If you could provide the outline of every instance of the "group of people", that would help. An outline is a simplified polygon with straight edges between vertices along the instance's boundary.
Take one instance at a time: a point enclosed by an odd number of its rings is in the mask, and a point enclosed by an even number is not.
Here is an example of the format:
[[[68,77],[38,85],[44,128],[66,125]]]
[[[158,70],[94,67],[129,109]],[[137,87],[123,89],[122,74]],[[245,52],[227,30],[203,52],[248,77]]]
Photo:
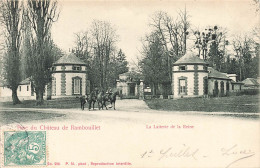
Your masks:
[[[94,90],[93,89],[89,95],[85,95],[80,97],[81,109],[84,110],[85,103],[88,102],[89,106],[89,110],[90,110],[92,105],[94,111],[94,106],[97,101],[99,110],[104,107],[107,109],[106,102],[110,102],[111,106],[110,108],[112,108],[112,104],[114,108],[115,111],[115,107],[116,95],[118,95],[118,91],[113,91],[110,87],[105,93],[103,89],[99,90],[96,87]]]

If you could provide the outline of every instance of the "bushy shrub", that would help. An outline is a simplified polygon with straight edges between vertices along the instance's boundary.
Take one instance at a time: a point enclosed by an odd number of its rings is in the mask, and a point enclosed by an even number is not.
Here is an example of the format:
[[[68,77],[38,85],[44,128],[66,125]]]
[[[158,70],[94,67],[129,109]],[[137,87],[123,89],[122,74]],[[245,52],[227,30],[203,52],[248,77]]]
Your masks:
[[[259,89],[245,89],[243,92],[244,95],[255,95],[259,94]]]

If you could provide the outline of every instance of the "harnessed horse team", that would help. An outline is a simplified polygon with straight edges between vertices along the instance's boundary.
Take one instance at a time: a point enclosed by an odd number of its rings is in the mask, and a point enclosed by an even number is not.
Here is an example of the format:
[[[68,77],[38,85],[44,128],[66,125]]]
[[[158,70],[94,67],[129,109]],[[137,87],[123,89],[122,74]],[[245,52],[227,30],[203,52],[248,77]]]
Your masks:
[[[97,101],[99,110],[104,107],[107,109],[106,102],[110,102],[111,106],[111,107],[108,108],[112,108],[112,104],[114,108],[115,111],[115,107],[116,97],[118,95],[118,91],[115,91],[109,90],[106,94],[103,90],[99,91],[96,89],[89,94],[90,95],[82,96],[80,97],[81,107],[82,110],[84,110],[84,106],[87,101],[89,105],[89,111],[92,107],[94,111],[94,106]]]

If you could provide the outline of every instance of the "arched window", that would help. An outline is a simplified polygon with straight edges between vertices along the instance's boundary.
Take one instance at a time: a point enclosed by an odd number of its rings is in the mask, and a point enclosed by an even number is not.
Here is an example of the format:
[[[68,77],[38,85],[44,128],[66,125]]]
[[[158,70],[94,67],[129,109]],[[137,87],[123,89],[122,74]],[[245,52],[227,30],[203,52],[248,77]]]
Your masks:
[[[80,95],[81,94],[82,84],[82,79],[81,78],[77,76],[77,77],[72,78],[72,94],[75,95]]]
[[[80,79],[74,79],[74,94],[80,94]]]
[[[203,80],[204,91],[204,95],[207,95],[208,93],[208,81],[207,77],[204,77]]]
[[[180,94],[185,94],[186,84],[185,83],[185,79],[180,79],[179,82],[180,90]]]
[[[230,85],[228,81],[226,84],[226,95],[228,95],[230,88],[229,89]]]
[[[178,78],[179,86],[179,94],[182,95],[187,95],[187,77],[182,76]]]
[[[219,91],[218,88],[218,81],[215,81],[214,86],[214,93],[213,91],[214,96],[218,96]]]
[[[220,88],[221,92],[221,96],[224,96],[224,83],[225,82],[221,81],[221,90]]]

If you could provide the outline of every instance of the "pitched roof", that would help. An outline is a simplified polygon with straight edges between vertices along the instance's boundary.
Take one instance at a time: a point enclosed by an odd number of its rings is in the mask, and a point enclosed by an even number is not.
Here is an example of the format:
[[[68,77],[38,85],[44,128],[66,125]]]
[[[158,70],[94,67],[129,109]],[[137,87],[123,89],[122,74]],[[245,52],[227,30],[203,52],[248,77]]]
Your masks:
[[[30,84],[31,79],[29,78],[31,77],[29,77],[25,79],[18,84],[23,85]]]
[[[257,80],[258,79],[252,78],[248,78],[242,81],[246,86],[256,86],[260,85]]]
[[[74,55],[76,54],[71,53],[66,55],[65,55],[55,62],[54,65],[65,64],[72,64],[81,65],[85,65],[85,63],[79,58]]]
[[[216,70],[211,67],[208,67],[209,75],[208,77],[210,78],[214,78],[221,79],[232,80],[224,73],[222,73]]]
[[[189,64],[209,64],[207,63],[203,60],[201,59],[197,56],[196,55],[194,52],[187,52],[187,53],[174,63],[173,65]]]
[[[233,80],[231,80],[232,85],[233,84],[237,84],[244,85],[244,83],[240,81],[237,82]]]

